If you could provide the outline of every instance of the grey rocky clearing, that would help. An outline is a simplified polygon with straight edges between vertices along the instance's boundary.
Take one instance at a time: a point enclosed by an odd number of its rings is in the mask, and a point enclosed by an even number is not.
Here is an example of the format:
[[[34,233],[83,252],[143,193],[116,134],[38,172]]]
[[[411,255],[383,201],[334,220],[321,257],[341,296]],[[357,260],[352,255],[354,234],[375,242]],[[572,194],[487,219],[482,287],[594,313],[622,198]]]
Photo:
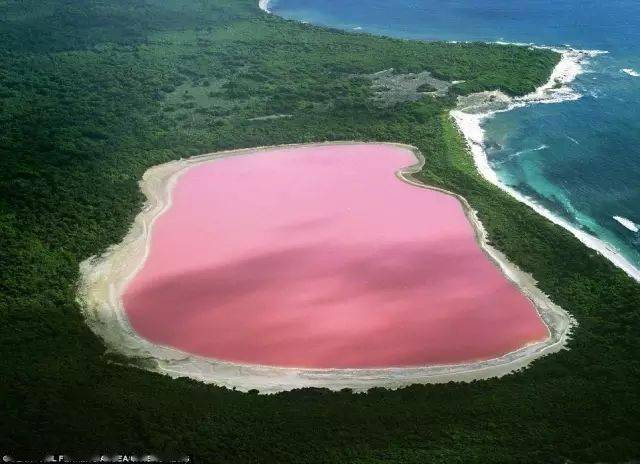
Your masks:
[[[441,97],[446,95],[450,87],[456,83],[442,80],[433,77],[429,71],[425,71],[418,73],[410,73],[404,74],[396,73],[394,68],[385,70],[363,76],[371,80],[373,89],[375,93],[375,99],[385,105],[390,105],[410,101],[418,101],[426,95],[430,95],[434,97]]]

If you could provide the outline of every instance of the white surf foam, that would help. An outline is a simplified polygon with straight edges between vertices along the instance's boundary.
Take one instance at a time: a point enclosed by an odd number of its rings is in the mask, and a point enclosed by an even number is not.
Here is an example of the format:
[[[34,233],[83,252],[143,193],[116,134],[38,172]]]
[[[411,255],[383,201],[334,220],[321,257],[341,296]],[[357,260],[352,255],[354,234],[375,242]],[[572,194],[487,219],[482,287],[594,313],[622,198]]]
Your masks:
[[[527,149],[519,151],[512,155],[512,157],[517,157],[523,154],[535,152],[545,150],[549,147],[548,146],[544,144],[541,145],[535,148]]]
[[[533,104],[556,103],[580,99],[582,95],[569,86],[583,71],[589,59],[607,52],[598,50],[586,50],[560,49],[529,44],[511,44],[539,48],[547,48],[561,53],[561,59],[547,82],[530,94],[521,97],[511,98],[498,92],[487,92],[486,94],[498,95],[507,104],[498,109],[486,109],[470,113],[468,108],[457,108],[450,113],[466,140],[478,170],[483,177],[556,224],[566,229],[587,246],[597,251],[636,280],[640,281],[640,270],[630,262],[612,246],[604,241],[585,232],[563,218],[557,216],[533,200],[513,188],[502,183],[490,165],[485,148],[485,132],[482,126],[483,121],[498,113]]]
[[[632,221],[624,217],[617,216],[613,216],[614,221],[615,220],[623,226],[633,232],[640,232],[640,226]]]
[[[267,13],[271,13],[271,12],[269,8],[270,4],[270,0],[259,0],[258,4],[259,8]]]
[[[631,68],[625,68],[620,70],[623,72],[633,77],[640,77],[640,73]]]
[[[548,148],[548,146],[543,144],[535,148],[530,148],[519,151],[516,152],[497,162],[492,162],[493,166],[501,165],[513,159],[525,154],[532,153],[544,150]]]

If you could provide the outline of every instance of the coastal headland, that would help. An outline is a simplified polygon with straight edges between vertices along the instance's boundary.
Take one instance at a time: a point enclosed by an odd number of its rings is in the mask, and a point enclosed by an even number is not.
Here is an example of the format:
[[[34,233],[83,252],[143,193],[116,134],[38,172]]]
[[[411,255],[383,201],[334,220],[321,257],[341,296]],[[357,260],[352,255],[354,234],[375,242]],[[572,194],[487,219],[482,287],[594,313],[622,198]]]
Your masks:
[[[457,108],[451,111],[451,116],[466,140],[471,154],[478,170],[485,179],[527,205],[539,214],[569,231],[585,245],[601,254],[637,281],[640,281],[640,270],[617,250],[603,240],[572,224],[566,219],[554,214],[542,205],[501,181],[489,163],[485,148],[485,136],[482,122],[496,114],[535,104],[551,104],[580,99],[582,95],[571,87],[572,82],[584,71],[584,67],[590,59],[607,52],[599,50],[581,50],[538,47],[539,48],[549,48],[561,54],[561,59],[554,69],[546,83],[531,93],[520,97],[511,97],[499,91],[482,92],[459,97]],[[622,224],[627,227],[630,221],[623,218]],[[531,47],[530,43],[517,45]],[[631,223],[633,231],[635,225]]]
[[[495,44],[542,50],[550,50],[559,54],[560,59],[551,73],[547,82],[540,86],[533,92],[515,97],[507,95],[499,90],[474,93],[460,98],[457,108],[451,111],[451,116],[466,140],[479,172],[487,180],[549,220],[566,229],[586,246],[596,251],[637,281],[640,281],[640,268],[614,246],[590,231],[580,227],[558,214],[554,213],[542,204],[501,181],[489,162],[485,148],[485,135],[482,124],[494,115],[531,105],[559,103],[579,99],[583,96],[570,85],[582,74],[592,58],[609,53],[605,50],[574,49],[568,46],[562,47],[547,46],[530,43],[517,43],[498,41]],[[615,216],[611,217],[628,229],[637,233],[637,225],[625,217],[621,223]],[[265,12],[271,14],[270,0],[259,0],[258,7]],[[624,68],[619,71],[636,78],[639,74],[632,68]]]

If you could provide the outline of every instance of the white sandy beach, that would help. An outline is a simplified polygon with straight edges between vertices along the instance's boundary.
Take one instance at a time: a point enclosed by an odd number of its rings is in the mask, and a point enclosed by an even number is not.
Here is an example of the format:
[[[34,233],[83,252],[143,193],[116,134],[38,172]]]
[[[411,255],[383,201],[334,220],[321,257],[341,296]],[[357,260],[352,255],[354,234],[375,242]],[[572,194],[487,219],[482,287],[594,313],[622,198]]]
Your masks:
[[[549,300],[536,286],[532,277],[518,269],[501,253],[487,243],[485,230],[468,204],[462,197],[439,189],[435,189],[454,196],[461,202],[469,219],[475,228],[477,241],[487,255],[502,271],[533,303],[549,330],[549,337],[546,341],[527,346],[498,358],[464,364],[401,368],[365,369],[305,369],[236,364],[197,356],[171,348],[153,344],[141,338],[129,325],[122,303],[121,297],[128,283],[143,265],[149,251],[151,232],[154,222],[171,204],[171,191],[180,175],[192,166],[228,156],[237,156],[258,151],[266,151],[282,147],[261,147],[252,149],[213,153],[171,162],[151,168],[145,173],[140,185],[148,200],[124,240],[99,257],[92,257],[82,263],[78,298],[88,323],[92,330],[103,339],[110,350],[132,358],[132,362],[154,371],[177,377],[187,376],[198,380],[244,391],[256,389],[263,393],[272,393],[306,387],[321,387],[337,390],[347,387],[359,392],[374,387],[397,388],[417,383],[437,383],[453,381],[469,381],[502,376],[526,366],[537,358],[564,349],[575,322],[569,314]],[[413,152],[417,160],[416,164],[397,172],[398,177],[404,181],[425,188],[432,188],[415,180],[412,175],[421,169],[425,161],[416,148],[399,145]],[[359,142],[339,142],[345,144]]]
[[[271,0],[259,0],[258,5],[260,9],[268,13],[270,13],[269,7],[270,1]]]
[[[540,214],[569,231],[588,247],[597,251],[634,279],[640,282],[640,270],[609,244],[579,229],[564,219],[555,215],[544,207],[516,190],[502,183],[488,161],[485,145],[485,134],[481,124],[487,119],[497,113],[532,104],[558,103],[563,101],[580,99],[581,95],[569,86],[584,70],[584,66],[588,59],[606,52],[597,50],[562,50],[551,48],[562,54],[562,58],[552,73],[548,82],[532,93],[523,97],[511,98],[500,92],[486,92],[459,99],[458,109],[451,111],[451,115],[466,140],[478,170],[483,177],[515,198],[531,207]],[[498,101],[503,104],[500,108],[487,108],[481,101]],[[467,103],[473,96],[476,100],[473,106]]]

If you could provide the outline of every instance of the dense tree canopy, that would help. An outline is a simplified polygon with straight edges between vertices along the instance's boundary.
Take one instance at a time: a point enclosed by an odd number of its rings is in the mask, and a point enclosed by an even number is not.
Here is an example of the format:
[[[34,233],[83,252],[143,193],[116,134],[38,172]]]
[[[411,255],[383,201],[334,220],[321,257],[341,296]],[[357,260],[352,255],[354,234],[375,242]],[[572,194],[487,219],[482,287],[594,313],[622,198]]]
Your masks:
[[[286,21],[260,12],[252,0],[0,0],[0,373],[0,451],[55,450],[86,453],[115,450],[193,453],[203,462],[466,462],[617,462],[640,456],[640,286],[566,232],[481,179],[448,115],[457,94],[496,88],[520,96],[546,81],[559,56],[552,52],[512,46],[412,42],[336,31]],[[174,380],[130,366],[127,361],[107,352],[85,324],[75,298],[79,262],[122,239],[143,201],[136,182],[148,167],[168,160],[221,149],[324,140],[372,140],[402,142],[417,146],[428,160],[420,176],[426,182],[459,192],[478,210],[494,244],[539,281],[542,289],[578,319],[569,350],[538,360],[526,371],[500,379],[464,384],[414,386],[396,391],[376,389],[367,394],[304,390],[269,396],[245,394],[185,379]],[[452,87],[448,96],[384,107],[372,97],[371,82],[362,75],[390,68],[400,72],[429,71],[440,79],[465,81]],[[261,118],[281,114],[287,118]]]

